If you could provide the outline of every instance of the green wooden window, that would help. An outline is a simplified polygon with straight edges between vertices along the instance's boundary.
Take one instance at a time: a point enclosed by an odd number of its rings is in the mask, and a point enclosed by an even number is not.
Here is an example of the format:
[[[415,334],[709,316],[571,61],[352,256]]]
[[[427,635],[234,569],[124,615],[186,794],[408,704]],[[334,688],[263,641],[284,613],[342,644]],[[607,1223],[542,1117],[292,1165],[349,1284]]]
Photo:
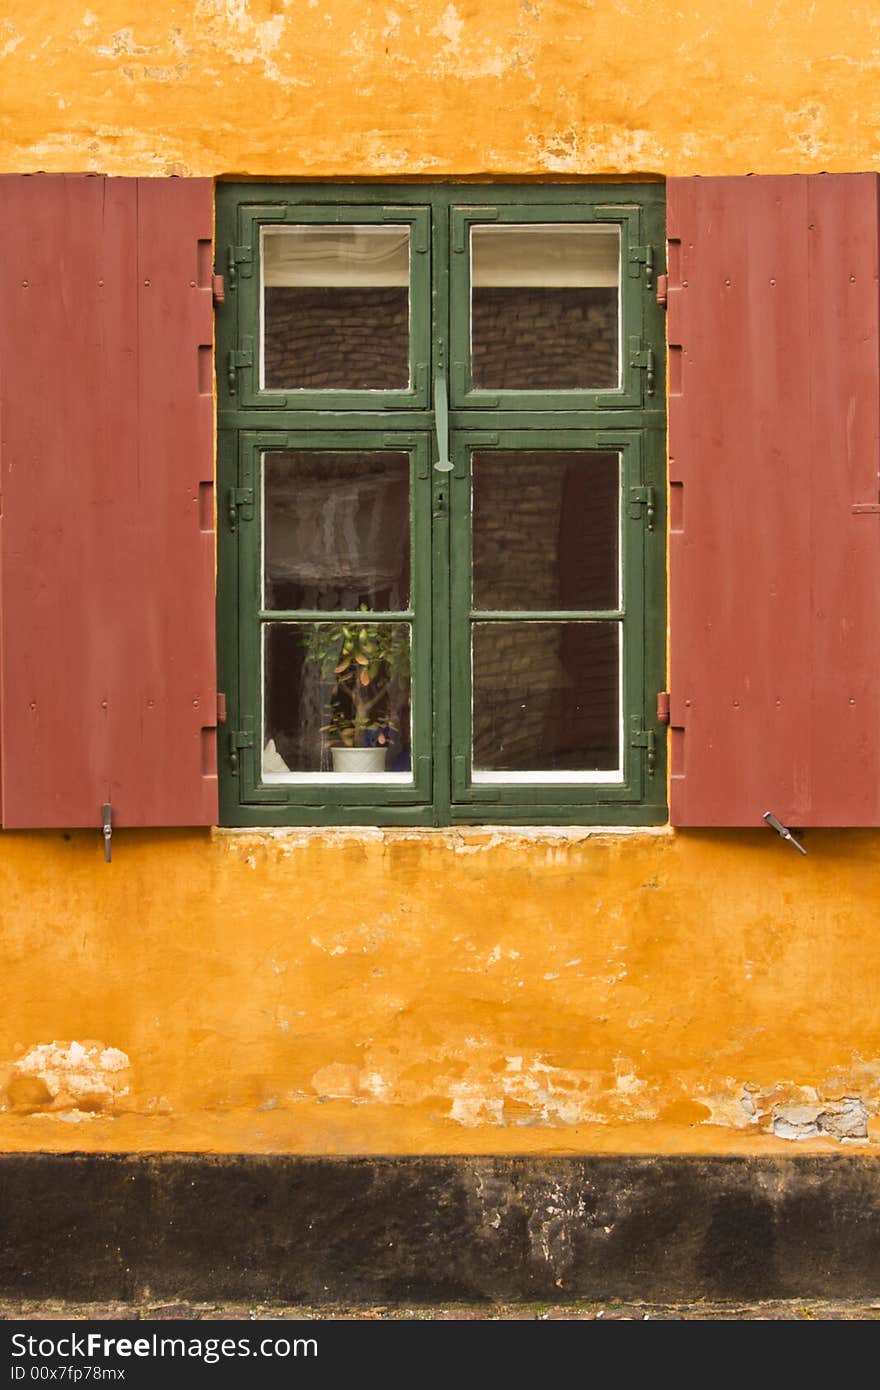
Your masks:
[[[218,328],[220,685],[228,700],[220,751],[222,820],[227,824],[654,823],[665,819],[665,751],[655,712],[665,668],[663,321],[655,296],[663,249],[662,186],[222,186],[218,189],[217,246],[227,291]]]

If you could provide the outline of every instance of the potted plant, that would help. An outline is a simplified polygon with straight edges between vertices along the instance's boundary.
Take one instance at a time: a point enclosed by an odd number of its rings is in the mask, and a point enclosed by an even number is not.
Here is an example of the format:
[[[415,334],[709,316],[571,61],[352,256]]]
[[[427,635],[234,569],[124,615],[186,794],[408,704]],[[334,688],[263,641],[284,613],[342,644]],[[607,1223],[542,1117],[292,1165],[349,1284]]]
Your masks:
[[[306,658],[316,665],[323,681],[332,683],[325,707],[329,719],[321,728],[325,747],[331,751],[334,772],[350,775],[385,771],[386,753],[399,727],[398,713],[409,669],[408,631],[399,624],[370,622],[365,619],[315,624],[307,641]]]

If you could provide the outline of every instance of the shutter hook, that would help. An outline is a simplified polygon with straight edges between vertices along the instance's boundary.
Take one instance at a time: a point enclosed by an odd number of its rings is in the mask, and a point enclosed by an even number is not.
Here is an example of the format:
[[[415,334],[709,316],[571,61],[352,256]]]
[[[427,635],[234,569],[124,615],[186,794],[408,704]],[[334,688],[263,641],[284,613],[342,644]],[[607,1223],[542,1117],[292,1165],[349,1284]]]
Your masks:
[[[110,863],[111,859],[112,817],[112,806],[109,802],[102,805],[102,832],[104,843],[104,852],[105,862]]]
[[[794,836],[790,830],[786,827],[768,810],[763,816],[764,821],[803,855],[807,855],[807,852]]]

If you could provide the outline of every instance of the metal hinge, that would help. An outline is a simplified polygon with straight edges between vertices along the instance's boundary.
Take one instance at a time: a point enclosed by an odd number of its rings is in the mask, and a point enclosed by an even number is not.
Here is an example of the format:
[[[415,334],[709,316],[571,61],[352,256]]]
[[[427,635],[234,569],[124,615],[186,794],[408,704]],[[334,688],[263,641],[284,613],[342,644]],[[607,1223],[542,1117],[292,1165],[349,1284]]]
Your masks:
[[[254,492],[253,487],[230,487],[227,491],[227,518],[230,530],[235,532],[239,519],[239,509],[245,509],[241,516],[241,520],[248,521],[253,519]]]
[[[237,373],[240,368],[253,366],[253,346],[247,343],[240,349],[230,349],[227,355],[227,381],[230,394],[235,394],[237,390]]]
[[[640,337],[631,336],[629,340],[629,366],[646,370],[646,394],[650,396],[654,394],[655,388],[655,355],[652,347],[643,343]]]
[[[253,253],[250,246],[236,246],[230,245],[227,250],[227,267],[228,285],[231,292],[235,291],[239,272],[238,267],[242,267],[240,273],[243,278],[251,277],[253,268]]]
[[[664,273],[657,276],[656,289],[656,300],[658,305],[664,309],[668,307],[668,275]]]
[[[633,520],[642,517],[642,508],[644,508],[647,529],[653,532],[656,515],[656,491],[652,485],[641,485],[628,488],[628,503],[627,508],[628,514]]]
[[[645,265],[645,282],[648,289],[652,288],[654,281],[655,253],[653,245],[634,246],[629,249],[630,278],[637,278],[640,272],[640,266]]]
[[[633,747],[646,749],[646,771],[648,776],[653,776],[656,768],[656,734],[651,730],[641,729],[639,717],[634,717],[632,723],[632,731],[630,742]]]
[[[225,282],[222,274],[213,274],[211,278],[212,286],[212,300],[215,307],[225,303]]]
[[[237,774],[239,769],[239,750],[254,747],[253,733],[248,731],[236,730],[229,733],[229,757],[230,769],[233,775]]]

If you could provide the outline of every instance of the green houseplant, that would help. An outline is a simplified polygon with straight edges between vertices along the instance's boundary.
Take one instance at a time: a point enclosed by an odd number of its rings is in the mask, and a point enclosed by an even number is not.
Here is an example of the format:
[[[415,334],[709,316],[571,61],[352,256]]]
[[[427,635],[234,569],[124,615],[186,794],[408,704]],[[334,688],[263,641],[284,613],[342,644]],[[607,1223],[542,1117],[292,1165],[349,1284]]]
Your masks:
[[[321,727],[325,748],[330,750],[335,772],[375,772],[384,770],[386,753],[399,729],[399,711],[405,695],[409,669],[408,628],[398,623],[350,620],[315,624],[306,642],[306,660],[315,664],[322,680],[330,685],[325,705],[327,722]]]

